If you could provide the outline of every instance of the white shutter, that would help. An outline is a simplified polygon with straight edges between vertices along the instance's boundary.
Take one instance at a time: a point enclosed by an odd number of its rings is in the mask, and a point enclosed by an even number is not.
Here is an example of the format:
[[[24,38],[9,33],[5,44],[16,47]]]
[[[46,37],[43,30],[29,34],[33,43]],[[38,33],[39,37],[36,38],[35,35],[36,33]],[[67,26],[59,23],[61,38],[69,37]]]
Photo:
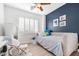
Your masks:
[[[24,17],[19,17],[19,31],[24,31]]]

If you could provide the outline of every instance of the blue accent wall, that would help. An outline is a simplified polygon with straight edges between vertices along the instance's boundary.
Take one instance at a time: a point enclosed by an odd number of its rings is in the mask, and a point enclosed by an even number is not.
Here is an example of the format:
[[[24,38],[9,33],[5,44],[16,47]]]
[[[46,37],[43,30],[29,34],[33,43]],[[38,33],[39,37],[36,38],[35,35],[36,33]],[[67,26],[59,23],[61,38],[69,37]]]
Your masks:
[[[46,29],[51,30],[53,30],[55,32],[71,32],[78,33],[79,35],[79,3],[68,3],[59,8],[47,15],[46,16]],[[53,19],[59,18],[60,16],[64,15],[65,13],[67,17],[66,18],[67,22],[67,26],[59,27],[60,26],[56,27],[53,27]]]

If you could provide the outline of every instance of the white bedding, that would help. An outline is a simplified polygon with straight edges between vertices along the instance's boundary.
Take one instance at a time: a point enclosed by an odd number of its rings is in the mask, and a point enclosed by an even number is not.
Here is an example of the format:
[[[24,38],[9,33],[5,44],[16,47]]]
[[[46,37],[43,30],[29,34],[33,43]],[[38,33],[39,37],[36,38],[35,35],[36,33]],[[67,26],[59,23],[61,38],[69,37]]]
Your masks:
[[[53,53],[57,56],[63,56],[62,43],[61,39],[63,38],[61,37],[49,36],[45,37],[39,37],[37,40],[39,44],[40,42],[40,46],[41,44],[44,48]],[[53,39],[52,40],[52,38],[53,38]]]
[[[62,41],[63,49],[64,56],[68,56],[72,54],[71,53],[77,50],[78,46],[78,34],[77,33],[73,33],[61,32],[54,32],[53,31],[52,36],[56,35],[54,36],[62,36],[63,37]]]
[[[59,42],[55,44],[55,43],[57,40],[57,39],[61,41],[62,42],[61,46],[62,44],[63,54],[64,56],[68,56],[72,54],[71,53],[77,50],[78,46],[78,37],[77,33],[71,33],[57,32],[52,32],[54,33],[50,36],[43,37],[43,36],[38,37],[37,42],[45,48],[51,52],[49,49],[50,47],[50,49],[57,44],[58,44],[57,47],[59,44],[58,45]],[[53,52],[54,54],[55,49]],[[52,45],[52,47],[49,46]],[[61,54],[60,53],[60,55],[61,55]]]

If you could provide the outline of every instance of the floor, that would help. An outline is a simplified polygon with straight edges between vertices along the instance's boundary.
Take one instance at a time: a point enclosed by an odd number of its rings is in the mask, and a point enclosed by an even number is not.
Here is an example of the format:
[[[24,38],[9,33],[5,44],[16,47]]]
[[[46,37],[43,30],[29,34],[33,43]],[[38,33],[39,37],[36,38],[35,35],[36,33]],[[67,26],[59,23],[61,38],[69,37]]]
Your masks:
[[[53,54],[48,52],[48,51],[44,49],[40,46],[39,46],[36,44],[29,44],[28,47],[29,48],[31,53],[32,53],[32,56],[55,56]]]
[[[29,48],[31,53],[32,53],[33,56],[55,56],[55,55],[46,50],[42,47],[37,45],[38,44],[29,44],[28,48]],[[76,52],[74,52],[69,56],[79,56],[79,52],[75,51]]]
[[[76,51],[72,53],[71,56],[79,56],[79,52]]]

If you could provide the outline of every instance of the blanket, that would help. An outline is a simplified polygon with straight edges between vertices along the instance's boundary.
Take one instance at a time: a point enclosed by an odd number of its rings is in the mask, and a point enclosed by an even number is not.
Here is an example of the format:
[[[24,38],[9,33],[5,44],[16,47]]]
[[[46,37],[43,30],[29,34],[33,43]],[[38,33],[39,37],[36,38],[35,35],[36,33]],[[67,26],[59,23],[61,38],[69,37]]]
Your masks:
[[[37,38],[37,42],[44,47],[44,48],[53,53],[57,56],[63,56],[63,52],[61,39],[63,39],[61,37],[49,36],[45,37],[39,37]]]

